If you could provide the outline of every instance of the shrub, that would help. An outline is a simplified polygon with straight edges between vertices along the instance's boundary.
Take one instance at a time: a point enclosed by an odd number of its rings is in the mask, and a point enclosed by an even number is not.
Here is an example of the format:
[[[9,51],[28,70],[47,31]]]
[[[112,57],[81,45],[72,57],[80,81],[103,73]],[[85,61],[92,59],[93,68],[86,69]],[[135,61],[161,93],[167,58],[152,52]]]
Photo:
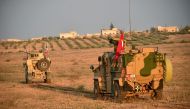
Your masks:
[[[42,46],[42,48],[45,49],[45,43],[43,41]]]
[[[62,45],[61,45],[57,39],[55,40],[54,40],[61,49],[61,50],[65,50]]]
[[[180,43],[189,43],[190,41],[186,40],[181,40]]]
[[[26,49],[29,44],[33,42],[29,40],[25,42],[27,43],[24,45],[23,46],[24,49]]]
[[[52,49],[53,49],[53,45],[49,40],[48,42],[49,44]]]
[[[10,59],[6,59],[5,62],[10,62]]]
[[[14,49],[17,49],[17,46],[15,44]]]
[[[99,45],[98,41],[97,43],[93,38],[86,38],[93,43],[98,47]]]
[[[96,40],[101,42],[101,39],[97,37],[91,37],[95,39],[96,39]]]
[[[13,42],[9,42],[10,47],[11,47],[16,43]]]
[[[190,31],[190,25],[189,27],[188,25],[180,29],[179,33],[182,34],[186,34],[190,33],[189,29]]]
[[[5,49],[8,49],[10,47],[6,46],[5,45]]]
[[[144,45],[149,45],[149,43],[145,42],[141,43]]]
[[[69,48],[73,49],[74,47],[73,46],[69,41],[69,39],[64,39],[64,41]]]
[[[174,43],[174,41],[169,41],[168,44]]]
[[[36,49],[35,45],[34,44],[32,47],[35,51]]]
[[[84,48],[94,48],[94,46],[87,42],[83,39],[78,39],[80,40],[87,46]]]
[[[23,48],[26,49],[26,46],[28,45],[23,45]]]
[[[81,43],[78,42],[77,39],[72,40],[74,41],[77,46],[81,49],[82,49],[86,48],[82,46]]]

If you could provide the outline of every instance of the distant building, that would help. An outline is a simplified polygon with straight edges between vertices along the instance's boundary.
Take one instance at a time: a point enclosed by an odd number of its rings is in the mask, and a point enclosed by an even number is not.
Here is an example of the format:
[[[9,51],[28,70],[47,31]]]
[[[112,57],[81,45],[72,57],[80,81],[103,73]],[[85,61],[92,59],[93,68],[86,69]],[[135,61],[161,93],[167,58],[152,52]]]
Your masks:
[[[100,33],[94,33],[93,36],[100,36],[102,34]]]
[[[78,36],[77,32],[73,31],[66,33],[60,33],[60,39],[65,38],[76,38]]]
[[[115,28],[111,28],[113,29],[102,29],[101,31],[101,35],[104,36],[108,36],[109,35],[114,36],[120,33],[119,29]]]
[[[4,41],[13,42],[18,42],[23,40],[17,39],[7,39]]]
[[[84,39],[85,38],[90,38],[94,35],[92,34],[86,33],[88,34],[82,35]]]
[[[178,32],[179,30],[177,26],[168,26],[166,27],[158,26],[157,29],[159,32]]]
[[[42,37],[34,37],[36,38],[31,38],[31,40],[42,40],[44,38]]]
[[[96,33],[92,34],[87,33],[84,37],[90,38],[93,37],[97,37],[101,35],[100,33]]]

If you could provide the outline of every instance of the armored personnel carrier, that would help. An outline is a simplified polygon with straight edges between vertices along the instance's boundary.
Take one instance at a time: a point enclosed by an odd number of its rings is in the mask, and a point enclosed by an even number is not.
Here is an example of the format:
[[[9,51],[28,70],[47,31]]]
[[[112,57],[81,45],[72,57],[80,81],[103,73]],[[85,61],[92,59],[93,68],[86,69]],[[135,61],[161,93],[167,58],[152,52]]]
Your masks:
[[[51,60],[50,59],[46,54],[46,53],[41,51],[39,52],[24,52],[28,55],[26,55],[26,60],[23,64],[24,71],[25,75],[25,79],[26,83],[30,83],[34,81],[37,81],[42,80],[47,83],[51,82],[50,69]]]
[[[172,65],[170,61],[166,56],[166,54],[162,53],[160,53],[157,47],[149,47],[135,48],[134,46],[130,48],[130,47],[126,46],[126,41],[123,36],[121,35],[123,38],[110,38],[110,43],[114,45],[114,51],[112,52],[104,52],[103,55],[98,57],[99,65],[98,67],[94,68],[93,64],[90,68],[94,73],[94,94],[96,98],[98,97],[102,97],[106,95],[109,95],[115,98],[126,98],[130,96],[138,96],[143,94],[147,94],[151,96],[151,98],[155,98],[159,99],[162,97],[162,93],[164,81],[166,82],[171,80],[172,76]],[[119,46],[123,48],[119,50],[118,52],[118,49]]]

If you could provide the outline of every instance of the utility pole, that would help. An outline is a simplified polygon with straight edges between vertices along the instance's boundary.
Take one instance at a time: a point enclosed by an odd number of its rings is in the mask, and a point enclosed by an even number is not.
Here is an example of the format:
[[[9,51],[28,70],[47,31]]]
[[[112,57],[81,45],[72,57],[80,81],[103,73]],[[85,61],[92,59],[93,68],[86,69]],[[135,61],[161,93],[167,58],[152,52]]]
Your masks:
[[[130,25],[129,30],[130,28],[129,33],[129,37],[131,37],[131,5],[130,7],[131,1],[129,0],[129,27]]]

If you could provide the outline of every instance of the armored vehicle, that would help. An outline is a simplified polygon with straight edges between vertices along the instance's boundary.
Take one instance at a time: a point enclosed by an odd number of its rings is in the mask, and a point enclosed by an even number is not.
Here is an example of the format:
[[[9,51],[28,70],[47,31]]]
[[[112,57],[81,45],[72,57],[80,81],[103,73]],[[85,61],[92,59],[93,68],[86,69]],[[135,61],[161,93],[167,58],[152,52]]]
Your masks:
[[[121,38],[110,38],[110,43],[115,45],[114,46],[114,51],[112,52],[104,52],[103,55],[98,57],[99,65],[96,69],[92,64],[90,68],[94,73],[94,94],[96,98],[98,97],[102,97],[106,95],[110,95],[111,97],[118,98],[126,98],[130,96],[138,96],[144,94],[149,95],[154,99],[158,98],[159,100],[162,96],[162,93],[164,81],[170,81],[172,77],[172,66],[171,62],[166,56],[166,54],[162,53],[159,52],[157,47],[153,48],[147,47],[141,48],[137,48],[133,46],[132,47],[128,47],[125,40]],[[118,56],[118,49],[119,43],[122,44],[123,50],[120,50]]]
[[[39,52],[24,52],[27,54],[26,57],[26,62],[23,63],[23,66],[25,75],[25,79],[26,83],[30,83],[34,81],[37,81],[42,80],[47,83],[51,82],[50,67],[51,62],[50,58],[46,55],[47,53],[41,51]]]

